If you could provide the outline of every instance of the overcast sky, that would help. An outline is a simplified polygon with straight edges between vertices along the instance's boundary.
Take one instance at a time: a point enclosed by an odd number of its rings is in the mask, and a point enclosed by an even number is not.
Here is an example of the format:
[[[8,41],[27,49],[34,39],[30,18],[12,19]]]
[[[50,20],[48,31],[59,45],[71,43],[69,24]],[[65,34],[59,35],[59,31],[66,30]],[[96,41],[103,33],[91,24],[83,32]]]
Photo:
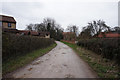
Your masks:
[[[113,1],[101,1],[97,2],[93,1],[92,2],[88,1],[74,0],[47,0],[33,1],[30,2],[26,1],[22,1],[14,2],[11,0],[8,2],[8,0],[6,0],[7,2],[2,2],[2,12],[0,12],[0,14],[9,15],[9,16],[13,16],[17,22],[17,29],[25,29],[27,24],[34,23],[41,23],[43,20],[43,18],[47,18],[47,17],[55,19],[57,23],[61,25],[64,29],[69,25],[71,24],[79,26],[79,30],[81,31],[81,28],[87,25],[87,23],[93,20],[98,20],[100,19],[105,21],[108,26],[114,27],[118,25],[118,4],[117,0]]]

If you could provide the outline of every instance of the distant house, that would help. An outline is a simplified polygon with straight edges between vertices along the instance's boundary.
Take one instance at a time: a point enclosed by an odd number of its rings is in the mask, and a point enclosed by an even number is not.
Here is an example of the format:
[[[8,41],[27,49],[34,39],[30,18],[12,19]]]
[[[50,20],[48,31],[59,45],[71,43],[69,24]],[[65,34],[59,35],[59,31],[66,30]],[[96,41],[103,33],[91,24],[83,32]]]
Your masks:
[[[29,35],[38,36],[38,32],[35,32],[27,30],[19,30],[19,34],[25,35]]]
[[[16,34],[19,33],[19,30],[12,28],[2,28],[2,32],[12,33]]]
[[[74,41],[76,40],[76,34],[73,32],[63,32],[63,40]]]
[[[50,33],[48,32],[39,32],[39,36],[45,38],[50,38]]]
[[[19,34],[24,35],[25,35],[38,36],[42,38],[50,38],[50,33],[48,32],[39,32],[26,30],[19,30]]]
[[[48,32],[40,32],[25,30],[17,30],[16,27],[16,22],[14,18],[10,16],[0,15],[0,27],[2,27],[2,31],[4,32],[17,34],[20,35],[18,34],[25,35],[38,36],[44,38],[50,38],[50,33]]]
[[[102,37],[107,38],[116,38],[120,37],[120,31],[113,31],[109,32],[102,32],[97,36],[100,38],[104,38]]]
[[[0,27],[5,28],[16,29],[16,22],[14,18],[10,16],[0,15]]]

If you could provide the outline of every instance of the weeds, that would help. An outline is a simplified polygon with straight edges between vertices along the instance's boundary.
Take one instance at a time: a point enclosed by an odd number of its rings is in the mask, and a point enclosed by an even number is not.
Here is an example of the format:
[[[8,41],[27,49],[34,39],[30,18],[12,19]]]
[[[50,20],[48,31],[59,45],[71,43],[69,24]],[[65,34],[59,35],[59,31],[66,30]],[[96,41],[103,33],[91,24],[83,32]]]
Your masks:
[[[73,44],[65,42],[62,41],[62,42],[70,47],[76,52],[77,52],[82,59],[88,63],[91,67],[97,74],[100,78],[120,78],[119,66],[116,64],[114,60],[110,60],[102,57],[102,56],[95,53],[89,50],[88,50],[76,45],[77,44]]]

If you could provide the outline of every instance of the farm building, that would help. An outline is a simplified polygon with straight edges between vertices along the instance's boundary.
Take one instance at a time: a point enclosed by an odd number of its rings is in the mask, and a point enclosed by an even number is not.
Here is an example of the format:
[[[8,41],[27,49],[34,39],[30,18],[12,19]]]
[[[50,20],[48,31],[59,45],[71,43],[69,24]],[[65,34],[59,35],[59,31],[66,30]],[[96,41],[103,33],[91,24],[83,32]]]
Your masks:
[[[16,22],[14,18],[10,16],[0,15],[0,27],[2,27],[2,30],[3,32],[12,33],[19,35],[25,35],[38,36],[42,38],[50,38],[50,33],[48,32],[40,32],[25,30],[20,30],[16,29]]]
[[[75,41],[76,39],[76,34],[73,32],[63,32],[63,40]]]
[[[10,16],[0,15],[0,27],[5,28],[17,29],[16,28],[16,22],[14,18]]]
[[[116,38],[120,37],[120,31],[113,31],[109,32],[102,32],[97,36],[100,38],[104,38],[102,37],[107,38]]]
[[[19,34],[24,35],[39,36],[42,38],[50,38],[50,33],[48,32],[39,32],[26,30],[19,30]]]

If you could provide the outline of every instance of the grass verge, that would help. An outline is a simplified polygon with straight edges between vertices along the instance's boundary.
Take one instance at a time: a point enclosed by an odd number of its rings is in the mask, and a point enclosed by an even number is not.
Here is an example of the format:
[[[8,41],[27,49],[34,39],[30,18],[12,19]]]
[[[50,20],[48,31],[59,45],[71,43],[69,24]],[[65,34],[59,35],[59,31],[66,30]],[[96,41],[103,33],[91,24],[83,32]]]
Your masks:
[[[78,53],[79,56],[91,66],[91,67],[97,74],[100,78],[120,78],[119,66],[117,64],[116,65],[114,61],[103,58],[99,55],[98,55],[93,52],[89,50],[87,50],[81,47],[76,45],[77,44],[73,44],[66,42],[60,41],[62,42],[70,47],[77,53]]]
[[[14,58],[6,62],[3,61],[2,66],[2,73],[3,77],[5,74],[13,71],[29,63],[35,59],[47,53],[54,48],[57,44],[56,43],[52,44],[52,45],[48,47],[43,49],[39,49],[29,53],[23,56],[19,56],[16,58]]]

